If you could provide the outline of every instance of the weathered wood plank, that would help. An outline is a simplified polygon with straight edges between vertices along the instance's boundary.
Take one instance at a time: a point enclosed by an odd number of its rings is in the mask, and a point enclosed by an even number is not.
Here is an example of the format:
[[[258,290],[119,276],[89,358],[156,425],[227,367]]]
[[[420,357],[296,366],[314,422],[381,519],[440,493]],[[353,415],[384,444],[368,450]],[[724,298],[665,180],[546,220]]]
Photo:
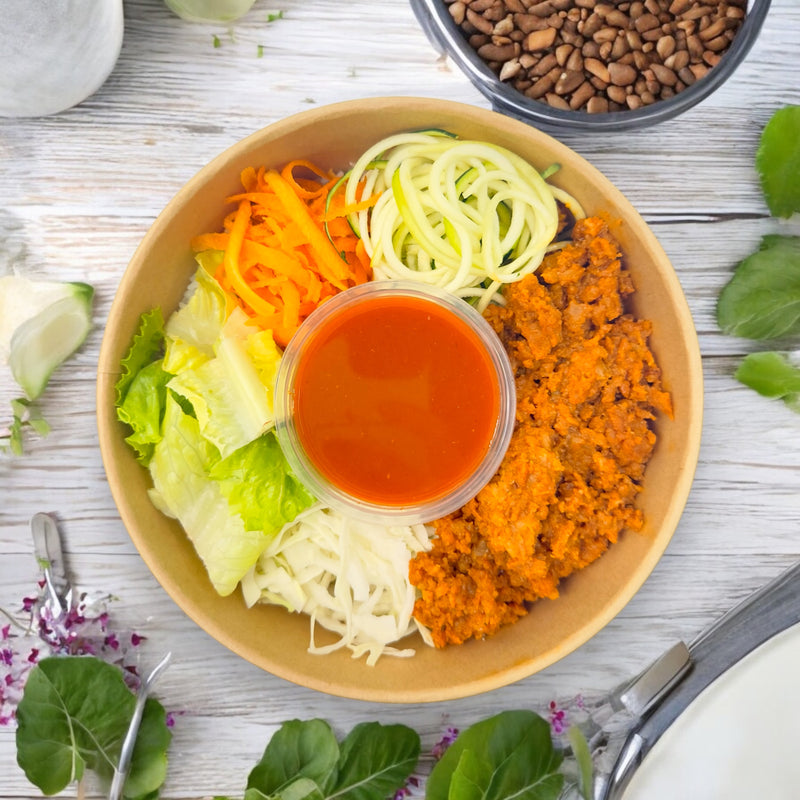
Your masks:
[[[149,637],[142,656],[152,661],[167,648],[177,656],[156,692],[177,717],[166,798],[188,798],[223,793],[241,797],[247,775],[276,726],[285,718],[323,716],[342,733],[363,720],[402,721],[418,729],[428,750],[449,723],[462,727],[502,707],[543,707],[551,698],[604,690],[636,672],[678,638],[691,638],[722,611],[800,556],[800,417],[738,385],[731,376],[740,358],[756,347],[719,332],[714,317],[716,297],[736,264],[769,232],[800,233],[800,221],[777,222],[768,217],[752,162],[760,131],[776,106],[800,100],[800,60],[796,59],[800,8],[793,0],[774,0],[763,34],[736,75],[713,96],[678,120],[645,130],[614,135],[563,134],[559,138],[585,156],[623,191],[652,227],[676,268],[698,329],[706,386],[704,437],[695,482],[684,515],[666,554],[642,589],[614,621],[583,647],[538,675],[483,696],[421,706],[383,706],[326,697],[267,674],[236,657],[188,620],[151,576],[124,530],[108,490],[96,442],[94,382],[103,326],[124,268],[157,214],[190,176],[235,141],[271,122],[314,105],[363,96],[413,94],[454,99],[488,108],[488,101],[428,43],[404,0],[369,3],[364,0],[286,0],[283,19],[267,22],[270,6],[260,4],[230,32],[225,26],[189,24],[171,15],[159,0],[125,0],[126,30],[122,56],[109,81],[87,102],[58,116],[33,120],[0,120],[0,271],[12,256],[35,276],[88,281],[96,287],[95,328],[80,353],[55,375],[42,404],[54,431],[45,439],[30,438],[24,458],[0,457],[0,607],[13,608],[31,589],[35,574],[27,520],[39,509],[60,514],[68,559],[79,587],[120,596],[110,607],[117,629],[135,629]],[[12,800],[37,796],[15,763],[13,731],[0,727],[0,798]],[[0,416],[16,392],[7,372],[0,372]]]

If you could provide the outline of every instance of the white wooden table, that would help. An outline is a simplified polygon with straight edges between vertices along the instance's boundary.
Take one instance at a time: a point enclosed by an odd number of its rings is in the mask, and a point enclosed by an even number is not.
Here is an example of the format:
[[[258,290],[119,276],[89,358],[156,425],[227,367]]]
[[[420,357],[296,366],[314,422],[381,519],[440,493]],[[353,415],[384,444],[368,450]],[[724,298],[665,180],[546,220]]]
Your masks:
[[[795,0],[774,0],[760,39],[733,78],[712,97],[677,120],[641,131],[614,135],[565,134],[558,137],[589,159],[621,189],[646,218],[670,256],[686,292],[699,335],[705,370],[705,425],[699,465],[688,505],[668,550],[640,592],[611,624],[577,651],[538,675],[482,696],[420,706],[383,706],[325,696],[273,677],[233,655],[190,621],[156,583],[129,539],[109,494],[97,444],[94,410],[95,367],[107,311],[130,256],[155,217],[181,185],[216,154],[251,132],[311,105],[375,95],[422,95],[487,106],[487,101],[427,42],[405,0],[261,0],[234,28],[181,21],[156,0],[125,0],[125,37],[120,60],[106,85],[81,105],[54,117],[0,121],[0,253],[24,249],[24,265],[32,276],[86,281],[96,286],[96,325],[83,350],[54,377],[42,403],[53,430],[45,439],[29,439],[23,458],[0,457],[0,606],[13,609],[30,590],[36,574],[29,532],[29,518],[39,510],[58,512],[75,583],[91,591],[111,591],[119,597],[111,609],[118,628],[133,628],[149,637],[145,657],[152,663],[169,648],[176,658],[156,690],[166,707],[178,712],[164,797],[242,796],[247,775],[281,720],[292,718],[326,717],[341,734],[360,721],[404,722],[418,729],[428,750],[448,724],[464,726],[501,708],[542,707],[550,698],[606,689],[643,667],[677,638],[689,638],[734,602],[791,564],[800,554],[800,416],[736,383],[731,374],[749,344],[720,334],[713,318],[716,298],[734,266],[768,232],[800,233],[800,220],[780,223],[768,217],[752,163],[761,129],[777,106],[800,101],[800,7]],[[0,727],[0,799],[39,796],[16,765],[13,730]],[[16,390],[3,373],[0,401],[3,416]],[[267,21],[273,11],[283,11],[283,18]]]

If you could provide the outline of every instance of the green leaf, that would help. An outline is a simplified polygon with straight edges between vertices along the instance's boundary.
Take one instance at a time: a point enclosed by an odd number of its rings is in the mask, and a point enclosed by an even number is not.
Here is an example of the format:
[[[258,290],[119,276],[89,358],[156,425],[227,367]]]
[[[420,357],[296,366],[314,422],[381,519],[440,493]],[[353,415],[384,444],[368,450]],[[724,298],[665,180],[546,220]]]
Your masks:
[[[234,452],[211,468],[210,477],[218,483],[232,510],[241,516],[247,530],[259,530],[269,535],[277,531],[315,501],[302,484],[292,473],[274,434],[269,432]]]
[[[578,769],[578,789],[584,800],[593,800],[593,762],[587,741],[582,731],[576,726],[571,726],[568,731],[568,737]]]
[[[136,376],[143,367],[161,357],[164,344],[164,322],[160,308],[156,308],[141,315],[138,331],[134,336],[130,349],[121,362],[121,374],[115,385],[117,396],[116,402],[118,407],[122,404],[130,386]]]
[[[759,250],[744,259],[737,267],[731,279],[721,292],[717,307],[717,321],[724,332],[737,336],[759,340],[791,335],[800,332],[800,236],[765,235],[762,240]]]
[[[298,778],[307,778],[317,784],[326,782],[335,771],[339,756],[339,748],[336,738],[327,722],[317,719],[307,721],[293,720],[285,722],[270,740],[261,759],[248,776],[247,790],[255,789],[267,796],[277,794]]]
[[[56,794],[73,782],[81,779],[87,769],[95,772],[105,784],[109,785],[119,758],[121,744],[133,715],[135,697],[127,686],[119,669],[97,658],[83,656],[45,658],[30,672],[17,711],[17,760],[29,780],[45,794]],[[133,754],[130,772],[125,785],[125,798],[141,798],[157,791],[165,779],[167,759],[166,753],[171,737],[162,705],[150,697],[146,703]]]
[[[506,711],[475,724],[460,734],[435,766],[426,784],[426,800],[453,800],[453,787],[474,784],[479,780],[482,800],[501,800],[512,797],[521,800],[556,800],[562,789],[565,778],[558,772],[563,757],[553,747],[549,724],[534,712],[522,711]],[[485,762],[489,767],[483,767],[480,762]]]
[[[132,427],[133,433],[124,440],[137,452],[137,459],[146,466],[152,458],[154,447],[162,438],[161,427],[166,402],[167,384],[173,376],[163,369],[163,360],[158,360],[144,366],[134,377],[130,383],[123,401],[117,408],[118,419]]]
[[[800,210],[800,106],[790,105],[776,111],[763,130],[756,156],[756,165],[765,199],[772,215],[778,217],[789,217]]]
[[[215,590],[223,597],[233,592],[241,579],[255,563],[269,541],[262,531],[247,531],[241,518],[232,512],[217,483],[210,478],[208,472],[219,459],[219,451],[200,434],[197,420],[185,413],[172,394],[168,392],[163,425],[163,439],[156,445],[149,467],[153,482],[149,497],[157,508],[179,520],[204,564]]]
[[[481,759],[471,750],[463,751],[451,778],[449,788],[449,800],[483,800],[485,788],[491,779],[492,765]]]
[[[764,396],[781,400],[794,411],[800,411],[800,369],[790,363],[784,355],[774,352],[763,352],[748,355],[736,371],[735,378],[745,385],[753,389]]]
[[[24,451],[23,432],[28,427],[41,436],[46,436],[51,430],[49,423],[44,419],[35,401],[30,401],[27,397],[13,398],[10,403],[12,415],[12,420],[8,427],[8,433],[0,437],[0,452],[11,451],[14,455],[21,456]]]
[[[324,800],[323,795],[318,785],[313,781],[307,778],[299,778],[279,793],[278,797],[282,800]]]
[[[280,354],[275,345],[270,332],[257,332],[248,324],[246,315],[236,308],[225,322],[215,346],[216,357],[183,369],[173,370],[173,359],[169,359],[166,368],[177,375],[169,382],[169,388],[186,398],[192,405],[203,435],[216,446],[224,457],[258,437],[272,425],[272,380],[280,359]],[[265,339],[271,344],[271,350],[267,349]],[[168,351],[173,346],[170,340]]]
[[[418,762],[420,750],[420,739],[418,733],[404,725],[382,725],[376,722],[358,724],[341,743],[338,775],[335,785],[325,787],[327,798],[339,798],[351,800],[383,800],[402,787]]]

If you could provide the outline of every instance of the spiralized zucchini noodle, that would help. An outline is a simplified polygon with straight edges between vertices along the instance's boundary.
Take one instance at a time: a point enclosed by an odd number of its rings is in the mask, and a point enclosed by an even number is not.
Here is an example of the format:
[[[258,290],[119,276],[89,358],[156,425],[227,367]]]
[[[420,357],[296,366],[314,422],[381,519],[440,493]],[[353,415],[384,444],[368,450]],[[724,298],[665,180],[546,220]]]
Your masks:
[[[361,236],[376,279],[411,279],[437,286],[473,303],[481,313],[491,301],[502,302],[501,288],[536,270],[557,234],[559,216],[556,200],[561,200],[577,218],[584,215],[575,199],[548,183],[534,167],[510,150],[485,142],[457,138],[443,130],[390,135],[365,151],[352,168],[345,186],[345,201],[348,206],[365,197],[381,193],[374,207],[350,214],[351,227]]]

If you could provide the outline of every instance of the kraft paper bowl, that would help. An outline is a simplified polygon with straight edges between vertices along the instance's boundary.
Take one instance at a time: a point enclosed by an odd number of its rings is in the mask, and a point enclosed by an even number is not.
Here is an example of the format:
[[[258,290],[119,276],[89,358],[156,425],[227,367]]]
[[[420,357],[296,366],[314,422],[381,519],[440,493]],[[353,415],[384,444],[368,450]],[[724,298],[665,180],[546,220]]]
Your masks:
[[[676,274],[652,232],[624,196],[590,164],[565,146],[528,125],[488,110],[441,100],[396,97],[349,101],[303,112],[258,131],[219,155],[178,191],[140,243],[122,279],[108,319],[99,362],[97,392],[99,439],[109,484],[125,526],[148,567],[170,596],[199,626],[240,656],[284,679],[334,695],[379,702],[415,703],[464,697],[500,687],[542,670],[582,645],[616,616],[642,585],[662,555],[678,523],[691,486],[699,450],[703,404],[701,364],[693,322]],[[308,654],[309,619],[274,606],[247,608],[239,592],[221,598],[213,590],[200,561],[179,524],[158,512],[148,498],[149,477],[124,441],[126,429],[116,420],[114,384],[142,312],[159,305],[166,316],[176,308],[196,267],[189,242],[195,234],[219,229],[228,207],[223,200],[237,190],[241,169],[255,165],[278,167],[300,156],[344,171],[367,147],[393,132],[441,127],[467,138],[481,139],[507,147],[541,168],[557,161],[562,167],[551,181],[572,193],[589,213],[602,212],[613,221],[637,288],[632,303],[634,313],[653,322],[651,344],[674,402],[674,419],[656,419],[658,443],[646,473],[639,501],[647,522],[642,533],[624,532],[619,542],[592,565],[563,582],[559,599],[536,602],[526,617],[490,638],[438,650],[425,646],[416,635],[402,643],[418,650],[413,658],[383,657],[371,668],[344,649],[325,656]]]

